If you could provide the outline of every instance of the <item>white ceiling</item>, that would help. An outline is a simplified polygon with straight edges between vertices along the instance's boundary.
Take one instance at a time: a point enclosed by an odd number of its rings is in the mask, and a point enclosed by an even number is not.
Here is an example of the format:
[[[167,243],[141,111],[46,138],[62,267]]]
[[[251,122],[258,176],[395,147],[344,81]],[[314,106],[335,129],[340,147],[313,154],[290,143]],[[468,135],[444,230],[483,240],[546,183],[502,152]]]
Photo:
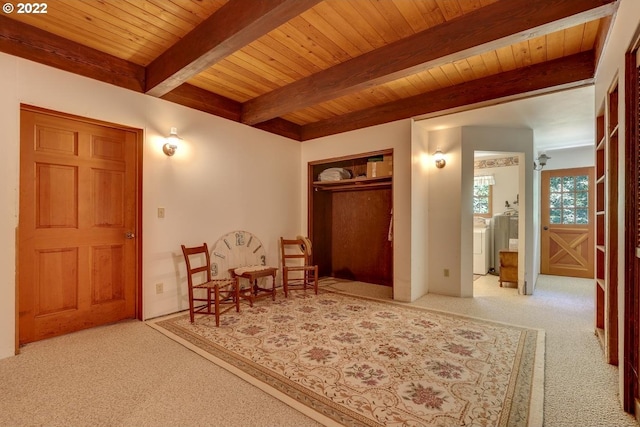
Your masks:
[[[428,130],[435,130],[465,126],[527,127],[534,130],[534,146],[536,151],[541,151],[582,146],[593,145],[595,140],[595,128],[594,85],[582,88],[574,89],[530,98],[429,119],[419,120],[418,124]]]

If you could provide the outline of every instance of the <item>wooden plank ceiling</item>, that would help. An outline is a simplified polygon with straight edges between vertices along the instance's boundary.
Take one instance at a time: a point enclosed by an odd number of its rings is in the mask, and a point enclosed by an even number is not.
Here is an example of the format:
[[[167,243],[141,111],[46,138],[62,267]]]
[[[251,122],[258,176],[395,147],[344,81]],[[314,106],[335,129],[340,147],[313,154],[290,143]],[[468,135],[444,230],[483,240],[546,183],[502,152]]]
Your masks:
[[[45,14],[0,14],[0,51],[15,55],[181,104],[301,141],[410,117],[439,114],[593,83],[594,73],[618,3],[614,0],[175,0],[48,0]]]

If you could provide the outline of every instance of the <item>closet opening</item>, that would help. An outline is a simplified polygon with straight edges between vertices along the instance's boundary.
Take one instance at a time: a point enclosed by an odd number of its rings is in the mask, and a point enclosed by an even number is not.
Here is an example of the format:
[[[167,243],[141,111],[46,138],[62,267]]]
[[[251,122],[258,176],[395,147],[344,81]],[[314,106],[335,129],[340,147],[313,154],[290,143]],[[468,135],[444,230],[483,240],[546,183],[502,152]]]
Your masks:
[[[309,228],[308,233],[313,245],[312,262],[318,265],[320,277],[329,277],[393,287],[393,149],[377,151],[315,161],[308,164],[308,208]]]

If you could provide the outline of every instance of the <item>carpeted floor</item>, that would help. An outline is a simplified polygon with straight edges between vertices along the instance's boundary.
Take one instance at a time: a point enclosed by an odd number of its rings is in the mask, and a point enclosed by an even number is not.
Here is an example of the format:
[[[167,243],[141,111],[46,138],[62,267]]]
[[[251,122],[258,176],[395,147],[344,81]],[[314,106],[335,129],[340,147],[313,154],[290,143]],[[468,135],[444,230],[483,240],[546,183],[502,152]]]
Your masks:
[[[464,425],[537,426],[542,424],[542,395],[544,368],[544,332],[377,300],[366,299],[323,290],[316,296],[309,292],[295,291],[287,299],[261,300],[237,313],[228,314],[222,318],[220,328],[216,328],[214,319],[201,317],[192,325],[185,313],[148,323],[182,344],[248,380],[279,396],[286,395],[285,402],[296,401],[300,410],[323,423],[334,421],[349,426],[455,426]]]
[[[287,405],[140,322],[130,321],[88,330],[27,345],[18,356],[0,360],[0,426],[133,426],[282,426],[315,426],[319,424]],[[425,296],[411,304],[546,330],[544,427],[638,427],[634,418],[622,411],[618,398],[618,368],[605,364],[602,351],[593,332],[593,280],[540,276],[534,296],[518,296],[516,288],[499,288],[496,276],[484,276],[474,282],[474,298],[457,298],[435,295]],[[347,285],[340,285],[350,292],[389,298],[392,289],[382,286],[362,285],[348,289]]]

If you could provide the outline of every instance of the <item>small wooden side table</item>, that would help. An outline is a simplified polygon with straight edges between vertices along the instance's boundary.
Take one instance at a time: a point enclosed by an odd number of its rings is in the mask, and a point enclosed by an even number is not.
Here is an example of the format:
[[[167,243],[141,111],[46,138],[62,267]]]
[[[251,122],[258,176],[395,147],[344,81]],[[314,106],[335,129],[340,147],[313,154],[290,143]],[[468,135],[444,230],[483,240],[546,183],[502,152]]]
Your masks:
[[[518,280],[518,251],[501,250],[499,251],[500,265],[499,277],[500,287],[502,287],[504,282],[511,282],[517,284]]]
[[[240,297],[249,301],[250,307],[253,307],[254,299],[266,296],[271,295],[273,301],[275,301],[276,293],[275,280],[276,282],[276,275],[278,268],[269,267],[260,269],[245,271],[241,274],[236,274],[235,268],[228,269],[232,278],[238,278],[238,285],[240,289]],[[258,279],[264,277],[268,277],[272,276],[271,288],[262,288],[258,286]],[[240,283],[240,278],[248,279],[250,286],[243,289]]]

